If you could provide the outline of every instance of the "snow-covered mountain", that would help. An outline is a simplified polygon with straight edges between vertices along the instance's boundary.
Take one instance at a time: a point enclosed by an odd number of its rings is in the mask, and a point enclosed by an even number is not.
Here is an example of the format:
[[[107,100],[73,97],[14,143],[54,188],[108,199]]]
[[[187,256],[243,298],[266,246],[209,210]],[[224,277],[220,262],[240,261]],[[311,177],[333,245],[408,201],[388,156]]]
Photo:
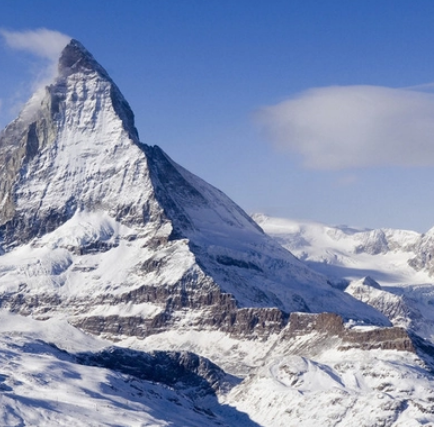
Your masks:
[[[300,221],[282,218],[275,218],[260,214],[256,214],[252,217],[268,234],[272,236],[295,255],[312,268],[338,281],[342,279],[356,280],[369,275],[383,286],[413,283],[432,282],[429,261],[430,253],[434,253],[434,245],[432,240],[433,230],[423,234],[407,230],[381,229],[372,230],[368,229],[358,229],[345,226],[330,226],[311,221]]]
[[[345,344],[345,339],[311,327],[308,335],[293,325],[303,325],[303,317],[293,324],[292,337],[280,338],[271,346],[248,340],[238,340],[238,346],[223,356],[230,360],[246,350],[252,361],[256,355],[255,368],[245,378],[229,375],[208,360],[190,353],[172,351],[148,353],[124,347],[114,347],[111,343],[82,333],[64,321],[57,319],[41,321],[0,311],[0,424],[9,427],[26,425],[63,426],[236,426],[249,427],[298,425],[309,427],[314,425],[335,426],[428,426],[434,422],[434,387],[432,374],[414,352],[379,349],[367,350]],[[227,345],[231,338],[225,337],[226,344],[217,343],[212,335],[207,341],[210,352],[219,345]],[[305,314],[309,323],[315,323],[313,315]],[[373,332],[356,330],[356,334]]]
[[[327,311],[331,308],[347,318],[362,318],[373,323],[386,324],[382,316],[345,294],[330,287],[325,278],[311,270],[264,233],[251,218],[222,193],[173,162],[160,148],[148,146],[139,141],[130,107],[106,72],[83,46],[74,40],[63,51],[59,61],[59,75],[53,83],[33,97],[16,120],[0,134],[0,155],[7,177],[2,186],[0,218],[0,234],[4,253],[0,263],[0,281],[4,297],[3,306],[41,317],[50,317],[56,311],[74,318],[73,322],[93,332],[116,334],[111,323],[106,325],[106,316],[119,318],[118,334],[128,335],[133,323],[145,321],[141,335],[145,336],[183,318],[181,310],[193,309],[188,322],[204,327],[206,321],[230,328],[227,319],[217,319],[214,311],[208,317],[202,309],[215,307],[220,313],[222,304],[236,314],[237,307],[277,308],[284,311]]]
[[[160,148],[141,143],[130,107],[106,71],[80,43],[72,39],[60,56],[58,74],[53,83],[34,95],[17,118],[0,135],[0,358],[1,418],[4,425],[238,425],[242,426],[303,425],[334,425],[356,419],[358,425],[402,425],[410,419],[434,423],[431,401],[433,346],[401,310],[405,321],[397,322],[383,302],[340,290],[339,283],[347,274],[336,274],[332,281],[302,254],[302,262],[278,243],[227,196],[172,161]],[[384,236],[361,239],[355,253],[374,257],[390,252],[392,243]],[[424,276],[430,253],[428,249],[413,252],[411,271]],[[377,397],[369,417],[364,422],[362,408]],[[385,292],[380,285],[364,282],[360,285]],[[323,415],[329,406],[337,404],[335,413]],[[385,374],[385,381],[362,379],[372,374],[373,379]],[[287,409],[295,406],[307,409],[305,414]],[[366,367],[381,360],[380,369]],[[401,378],[408,378],[409,386],[401,387]]]

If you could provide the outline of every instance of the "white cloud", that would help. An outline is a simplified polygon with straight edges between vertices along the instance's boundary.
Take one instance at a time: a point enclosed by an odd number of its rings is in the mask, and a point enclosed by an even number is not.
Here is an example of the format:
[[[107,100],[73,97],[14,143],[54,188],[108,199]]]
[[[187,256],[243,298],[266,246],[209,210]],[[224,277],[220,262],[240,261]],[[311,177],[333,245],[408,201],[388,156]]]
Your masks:
[[[334,86],[309,90],[295,97],[276,105],[263,108],[258,115],[276,147],[301,155],[305,166],[313,169],[334,170],[375,166],[434,166],[434,94],[410,89],[397,89],[374,86]]]
[[[37,56],[48,59],[56,62],[61,52],[71,39],[69,36],[56,31],[49,30],[44,28],[34,30],[18,31],[9,31],[2,29],[0,33],[4,38],[8,46],[14,49],[23,50],[31,53]]]
[[[36,74],[32,86],[32,91],[35,91],[49,83],[53,79],[57,72],[57,63],[61,52],[71,39],[71,37],[56,31],[49,30],[44,28],[34,30],[16,31],[9,31],[4,29],[0,29],[0,34],[10,48],[17,50],[25,51],[41,59],[38,63]]]

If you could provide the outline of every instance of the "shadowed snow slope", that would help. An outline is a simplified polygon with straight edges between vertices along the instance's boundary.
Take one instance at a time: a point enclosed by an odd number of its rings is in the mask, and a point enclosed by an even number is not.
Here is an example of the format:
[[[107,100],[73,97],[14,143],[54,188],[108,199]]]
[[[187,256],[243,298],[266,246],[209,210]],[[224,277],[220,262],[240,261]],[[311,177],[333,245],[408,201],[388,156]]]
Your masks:
[[[0,425],[9,427],[28,426],[78,426],[115,426],[119,427],[142,426],[232,426],[259,427],[247,415],[224,403],[219,403],[215,390],[224,389],[227,376],[217,367],[205,359],[188,353],[156,353],[152,354],[111,347],[101,350],[107,343],[85,335],[69,325],[56,319],[42,322],[0,311]],[[157,375],[164,370],[165,375]]]

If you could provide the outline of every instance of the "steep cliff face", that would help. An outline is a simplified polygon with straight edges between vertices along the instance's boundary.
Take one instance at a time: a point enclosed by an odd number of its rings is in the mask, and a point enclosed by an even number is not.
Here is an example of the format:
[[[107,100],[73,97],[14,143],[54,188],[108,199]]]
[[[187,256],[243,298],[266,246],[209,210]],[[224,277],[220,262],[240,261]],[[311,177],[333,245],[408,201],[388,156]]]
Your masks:
[[[290,321],[289,326],[283,334],[287,339],[291,339],[295,337],[316,334],[323,338],[340,338],[341,344],[338,348],[341,350],[358,348],[366,350],[379,349],[387,349],[416,352],[410,337],[404,328],[397,327],[385,328],[374,328],[366,330],[345,328],[341,317],[333,313],[310,314],[302,313],[293,313],[290,317]]]

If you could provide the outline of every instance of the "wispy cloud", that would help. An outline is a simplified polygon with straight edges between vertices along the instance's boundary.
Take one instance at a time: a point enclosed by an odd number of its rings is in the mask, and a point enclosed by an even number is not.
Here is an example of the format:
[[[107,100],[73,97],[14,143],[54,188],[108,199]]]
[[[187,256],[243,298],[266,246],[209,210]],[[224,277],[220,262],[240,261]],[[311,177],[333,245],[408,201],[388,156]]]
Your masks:
[[[259,113],[259,117],[274,145],[280,149],[301,155],[305,166],[313,169],[334,170],[375,166],[434,166],[434,160],[434,93],[421,91],[422,87],[407,89],[397,89],[375,86],[333,86],[308,90],[295,97],[276,105],[263,108]]]
[[[68,36],[59,32],[50,30],[43,28],[34,30],[16,31],[9,31],[4,29],[0,29],[0,33],[4,38],[8,46],[14,49],[23,50],[31,53],[37,56],[53,61],[57,60],[62,49],[67,45],[71,38]]]
[[[11,31],[0,28],[0,39],[3,39],[5,45],[12,49],[26,52],[32,55],[36,59],[32,63],[28,71],[31,76],[30,80],[25,83],[18,85],[14,93],[4,100],[3,107],[4,117],[0,116],[1,121],[7,121],[18,114],[30,93],[43,93],[43,88],[53,80],[57,73],[57,63],[61,52],[71,39],[70,37],[59,32],[42,28],[34,30],[16,31]]]
[[[8,46],[13,49],[24,51],[44,60],[42,60],[32,89],[36,89],[43,84],[47,83],[47,81],[53,78],[56,72],[56,67],[59,56],[61,52],[71,39],[71,37],[56,31],[49,30],[44,28],[34,30],[16,31],[9,31],[5,29],[0,29],[0,34]]]

